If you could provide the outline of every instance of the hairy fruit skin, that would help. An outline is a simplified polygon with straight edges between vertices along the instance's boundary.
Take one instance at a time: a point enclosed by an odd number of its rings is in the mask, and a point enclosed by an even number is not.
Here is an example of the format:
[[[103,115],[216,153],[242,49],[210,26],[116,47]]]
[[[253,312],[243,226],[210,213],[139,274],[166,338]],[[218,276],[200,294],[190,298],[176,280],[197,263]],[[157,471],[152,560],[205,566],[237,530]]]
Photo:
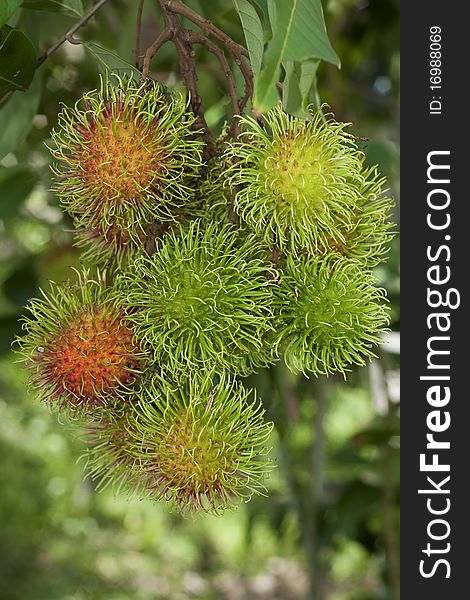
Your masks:
[[[95,227],[82,228],[78,227],[75,232],[75,240],[74,245],[81,249],[81,259],[85,262],[89,262],[100,265],[126,265],[133,259],[144,251],[150,226],[140,227],[136,235],[131,236],[126,229],[121,230],[112,225],[105,231],[99,224]]]
[[[297,372],[328,375],[338,371],[344,374],[353,365],[366,365],[366,360],[375,356],[372,348],[382,342],[379,333],[386,330],[388,315],[384,303],[386,299],[384,290],[376,287],[374,277],[369,273],[364,271],[360,262],[346,259],[337,254],[331,254],[326,257],[293,259],[289,257],[283,267],[276,300],[279,318],[277,345],[284,355],[284,361],[291,371]]]
[[[245,375],[253,371],[255,367],[268,364],[272,359],[266,351],[266,337],[273,329],[271,266],[262,256],[262,249],[253,238],[240,240],[231,226],[220,227],[215,224],[203,228],[200,222],[194,221],[184,230],[168,232],[153,257],[138,259],[132,267],[118,277],[119,295],[139,338],[143,340],[157,363],[166,366],[171,372],[184,373],[189,369],[226,370],[235,374]]]
[[[87,272],[82,272],[75,284],[52,285],[51,292],[42,299],[31,300],[28,306],[31,317],[25,317],[23,327],[27,334],[18,340],[23,358],[32,372],[31,382],[46,401],[62,408],[87,410],[124,398],[126,389],[138,378],[143,356],[134,338],[134,334],[123,310],[110,300],[103,275],[99,275],[97,280],[91,280]]]
[[[125,411],[106,411],[104,415],[96,411],[89,414],[83,424],[83,438],[87,445],[87,450],[84,456],[86,460],[86,469],[91,478],[95,481],[98,489],[103,489],[111,485],[116,491],[124,489],[130,492],[139,492],[142,496],[144,483],[139,475],[139,470],[131,453],[133,441],[129,431],[131,426],[130,419],[133,408]]]
[[[145,481],[151,497],[165,499],[184,513],[196,511],[219,513],[241,501],[247,501],[253,493],[264,492],[263,480],[269,469],[266,444],[272,429],[272,424],[264,421],[264,410],[260,402],[231,377],[221,376],[215,385],[212,374],[202,375],[192,375],[177,384],[159,381],[143,390],[137,410],[133,414],[133,424],[130,428],[130,434],[133,439],[132,453]]]
[[[51,133],[55,147],[52,151],[55,160],[56,190],[65,209],[73,216],[77,226],[100,230],[105,239],[113,229],[124,231],[138,242],[144,228],[155,220],[175,221],[178,212],[186,203],[191,194],[190,182],[196,177],[201,161],[203,143],[195,138],[191,128],[196,118],[189,112],[181,96],[165,94],[157,83],[138,84],[130,80],[103,83],[101,90],[88,93],[72,108],[65,107],[59,117],[59,128]]]
[[[242,117],[240,121],[243,129],[240,141],[231,144],[224,157],[232,162],[227,180],[235,193],[235,207],[239,217],[267,241],[289,252],[318,253],[335,246],[348,248],[348,236],[357,238],[356,229],[360,234],[360,243],[364,246],[378,229],[375,223],[384,222],[391,205],[389,200],[375,205],[376,222],[360,220],[368,200],[380,195],[383,181],[371,171],[363,168],[364,156],[357,148],[353,137],[345,131],[347,124],[337,122],[332,119],[324,121],[320,111],[313,114],[311,120],[303,120],[289,115],[277,106],[264,116],[264,127],[251,117]],[[386,225],[380,232],[380,246],[388,241]],[[355,254],[367,253],[367,248],[360,248]],[[385,216],[377,215],[384,210]]]

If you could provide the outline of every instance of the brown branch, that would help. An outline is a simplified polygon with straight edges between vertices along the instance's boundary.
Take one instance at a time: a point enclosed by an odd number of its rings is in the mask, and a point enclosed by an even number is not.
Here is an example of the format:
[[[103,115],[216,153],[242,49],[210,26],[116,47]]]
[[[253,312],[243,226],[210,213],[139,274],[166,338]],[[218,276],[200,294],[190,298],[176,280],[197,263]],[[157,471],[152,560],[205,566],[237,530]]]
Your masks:
[[[150,227],[147,240],[145,245],[145,249],[148,254],[151,255],[155,252],[156,246],[156,240],[161,237],[172,227],[168,224],[155,221]]]
[[[216,56],[220,64],[228,83],[234,116],[240,114],[240,111],[238,99],[238,94],[234,77],[224,53],[220,48],[205,36],[196,33],[191,30],[187,29],[186,34],[187,39],[190,43],[194,44],[194,43],[202,45],[210,52]]]
[[[186,18],[196,25],[208,36],[212,36],[222,43],[232,55],[232,54],[244,56],[249,59],[249,54],[247,50],[214,25],[211,21],[202,17],[189,7],[184,4],[179,0],[164,0],[159,3],[164,4],[167,11],[174,13]]]
[[[150,68],[150,63],[152,59],[155,55],[161,46],[163,46],[165,43],[173,38],[173,32],[166,27],[158,36],[154,42],[146,51],[144,56],[141,79],[144,80],[148,79]]]
[[[250,66],[244,59],[249,59],[249,54],[246,48],[236,42],[226,34],[215,26],[211,21],[202,17],[189,7],[185,5],[179,0],[163,0],[167,10],[186,18],[199,27],[207,37],[211,36],[218,40],[224,47],[240,70],[245,80],[245,94],[239,103],[239,111],[241,112],[253,94],[253,74]]]
[[[108,0],[98,0],[80,19],[61,36],[57,42],[56,42],[41,55],[37,60],[36,69],[42,65],[49,57],[52,54],[67,41],[70,43],[77,44],[81,42],[73,37],[76,32],[85,25],[86,25],[91,18]],[[0,99],[0,107],[5,103],[6,103],[16,90],[8,90]]]
[[[147,49],[146,56],[147,62],[144,58],[145,69],[142,75],[143,79],[148,76],[149,64],[152,56],[153,48],[161,45],[161,39],[165,39],[166,35],[174,43],[178,54],[180,71],[188,91],[191,106],[196,118],[195,124],[195,128],[201,131],[205,142],[204,154],[206,159],[210,158],[213,154],[215,150],[215,146],[212,134],[206,122],[197,83],[197,75],[194,57],[194,51],[191,43],[186,36],[185,30],[179,20],[177,15],[167,10],[167,0],[158,0],[162,13],[164,21],[164,29],[151,48]]]
[[[141,56],[140,52],[141,46],[141,38],[142,20],[142,16],[144,4],[145,0],[140,0],[137,8],[136,23],[136,37],[134,53],[135,59],[135,66],[140,69],[141,63]]]
[[[61,46],[82,27],[87,24],[90,19],[108,0],[98,0],[83,16],[80,20],[79,20],[69,29],[65,33],[62,37],[39,57],[37,63],[37,67],[43,64],[47,58]]]
[[[179,60],[179,68],[187,89],[191,106],[196,118],[195,126],[200,130],[206,143],[205,152],[205,159],[211,158],[215,151],[215,145],[214,140],[206,121],[197,82],[198,79],[195,62],[194,44],[198,44],[203,46],[217,58],[227,81],[233,109],[233,120],[226,137],[237,137],[239,125],[238,117],[253,94],[253,74],[248,61],[249,56],[248,51],[209,21],[198,14],[179,0],[157,0],[164,18],[164,29],[149,48],[145,52],[142,69],[142,81],[149,77],[150,63],[160,47],[167,41],[172,41],[176,48]],[[243,97],[239,98],[234,76],[227,57],[226,52],[239,68],[244,80],[245,91]],[[202,34],[196,32],[183,26],[180,20],[181,16],[201,28]],[[210,37],[214,38],[220,45],[216,44]]]

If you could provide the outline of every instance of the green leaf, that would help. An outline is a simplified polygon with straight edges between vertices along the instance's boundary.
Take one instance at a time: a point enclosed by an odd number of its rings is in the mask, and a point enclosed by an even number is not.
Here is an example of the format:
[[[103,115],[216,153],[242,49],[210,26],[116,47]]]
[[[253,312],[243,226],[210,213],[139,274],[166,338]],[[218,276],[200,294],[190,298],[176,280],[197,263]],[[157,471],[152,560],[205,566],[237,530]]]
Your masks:
[[[305,60],[311,58],[319,58],[340,67],[340,60],[332,48],[327,35],[321,0],[292,0],[280,3],[270,0],[269,7],[274,7],[276,23],[278,23],[278,15],[282,18],[286,18],[286,10],[283,15],[280,8],[288,4],[292,4],[292,13],[288,16],[292,19],[283,57],[284,60]]]
[[[121,58],[113,52],[94,42],[87,42],[82,44],[90,51],[90,53],[94,56],[98,63],[104,70],[121,76],[124,75],[132,76],[137,82],[140,78],[141,72],[131,64]]]
[[[267,24],[268,20],[268,0],[253,0],[253,4],[255,4],[262,15],[263,19]]]
[[[26,165],[7,169],[5,168],[0,169],[0,219],[5,220],[9,219],[15,216],[24,201],[28,196],[38,181],[38,174]]]
[[[285,76],[283,84],[283,89],[282,100],[284,109],[289,113],[296,116],[303,117],[308,115],[308,108],[310,104],[314,103],[318,104],[316,96],[317,95],[316,84],[316,72],[320,61],[315,59],[311,59],[302,62],[296,61],[284,61],[283,65],[285,72]]]
[[[278,81],[281,62],[286,60],[291,61],[302,61],[313,58],[325,60],[339,66],[340,62],[327,37],[322,8],[320,0],[284,0],[280,2],[269,0],[268,5],[273,36],[268,45],[265,56],[265,68],[255,82],[255,92],[254,103],[258,110],[264,111],[272,107],[273,96],[272,91]]]
[[[8,22],[8,21],[15,12],[21,3],[22,0],[1,0],[0,7],[0,27],[3,27],[4,24]]]
[[[233,0],[236,9],[241,21],[243,28],[247,46],[250,56],[251,67],[255,76],[259,75],[261,68],[264,46],[263,37],[264,39],[263,29],[261,21],[256,10],[248,0]]]
[[[29,87],[35,72],[37,60],[34,46],[26,35],[20,31],[4,25],[0,33],[0,97],[10,91],[24,91]]]
[[[282,101],[283,107],[290,115],[297,115],[300,109],[302,102],[299,85],[299,78],[298,67],[300,63],[293,61],[283,61],[283,66],[285,71],[285,75],[282,92]]]
[[[84,13],[84,8],[82,0],[23,0],[23,8],[53,12],[62,12],[75,17],[81,17]]]
[[[10,152],[14,152],[16,148],[29,132],[32,126],[33,118],[36,114],[42,90],[42,71],[38,70],[28,91],[23,94],[14,94],[5,106],[0,111],[0,160]]]

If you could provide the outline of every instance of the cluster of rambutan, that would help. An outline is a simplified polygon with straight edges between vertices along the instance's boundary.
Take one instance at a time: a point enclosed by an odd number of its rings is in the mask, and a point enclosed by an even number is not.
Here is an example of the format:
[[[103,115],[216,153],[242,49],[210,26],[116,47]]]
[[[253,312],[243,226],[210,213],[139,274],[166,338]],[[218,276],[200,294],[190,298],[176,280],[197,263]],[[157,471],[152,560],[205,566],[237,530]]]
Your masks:
[[[265,421],[262,403],[237,380],[283,358],[290,369],[315,375],[346,371],[352,364],[365,365],[387,322],[383,291],[377,288],[370,269],[384,258],[391,235],[388,219],[392,201],[382,196],[383,180],[374,169],[364,169],[364,157],[343,125],[316,113],[308,120],[295,119],[277,108],[266,114],[262,122],[243,116],[239,140],[221,145],[220,152],[206,165],[202,159],[204,144],[193,127],[195,119],[182,97],[153,82],[116,81],[84,96],[73,109],[64,108],[53,136],[57,195],[73,220],[84,260],[94,263],[95,275],[85,268],[71,281],[57,285],[44,298],[31,300],[19,347],[32,371],[31,382],[46,401],[85,422],[91,475],[155,498],[163,498],[183,510],[219,511],[264,490],[263,482],[270,467],[267,445],[273,424]]]

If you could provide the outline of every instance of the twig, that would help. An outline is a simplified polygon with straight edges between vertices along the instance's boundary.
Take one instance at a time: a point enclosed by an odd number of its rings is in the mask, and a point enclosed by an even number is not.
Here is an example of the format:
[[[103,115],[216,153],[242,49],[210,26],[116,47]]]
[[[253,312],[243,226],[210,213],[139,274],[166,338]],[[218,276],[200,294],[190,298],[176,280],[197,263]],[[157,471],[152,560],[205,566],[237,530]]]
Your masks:
[[[135,66],[140,69],[141,57],[140,51],[141,45],[141,38],[142,20],[142,16],[144,4],[145,0],[139,0],[137,11],[136,22],[136,39],[134,52],[135,60]]]
[[[195,24],[207,35],[212,36],[221,42],[227,49],[232,54],[240,55],[249,58],[249,54],[247,50],[214,25],[211,21],[202,17],[189,7],[185,5],[179,0],[163,0],[166,10],[174,13],[186,18]]]
[[[306,527],[306,547],[309,561],[310,591],[309,597],[313,600],[321,600],[324,595],[322,587],[321,574],[320,540],[318,535],[319,519],[324,491],[326,468],[326,441],[325,421],[329,405],[328,390],[328,383],[326,377],[321,377],[311,383],[316,406],[314,428],[314,436],[311,449],[310,472],[310,481],[306,512],[307,516]]]
[[[205,118],[197,83],[197,75],[194,57],[194,51],[191,43],[186,36],[185,30],[179,21],[178,16],[167,9],[167,0],[158,0],[162,13],[165,27],[163,31],[151,47],[147,50],[144,62],[145,68],[141,77],[148,76],[149,65],[154,47],[156,47],[155,53],[166,37],[174,43],[178,54],[180,70],[182,76],[189,94],[191,106],[196,118],[195,125],[195,129],[201,131],[205,142],[204,157],[207,161],[212,156],[215,150],[215,145],[213,137]]]
[[[63,45],[67,41],[72,44],[76,44],[80,43],[77,39],[73,37],[76,32],[87,23],[90,19],[108,0],[98,0],[98,2],[92,6],[90,8],[81,18],[60,37],[58,41],[45,51],[37,60],[36,69],[44,63],[48,59],[50,55]],[[0,99],[0,107],[5,103],[6,103],[16,90],[8,90]]]
[[[383,482],[382,487],[383,525],[383,535],[386,554],[388,575],[391,589],[391,597],[395,600],[400,600],[400,565],[399,552],[398,529],[395,514],[395,492],[393,484],[394,476],[394,458],[395,451],[389,442],[383,445],[381,453]],[[388,358],[384,351],[381,348],[378,353],[378,360],[380,371],[382,378],[382,385],[386,392],[388,409],[385,419],[391,433],[396,419],[396,408],[391,401],[387,385],[386,374],[389,369]],[[372,395],[377,391],[372,388]]]
[[[245,94],[239,103],[239,110],[241,112],[253,93],[253,74],[250,66],[243,58],[249,59],[249,54],[246,48],[236,42],[226,34],[215,26],[211,21],[202,17],[189,7],[185,5],[179,0],[163,0],[167,10],[188,19],[199,27],[207,37],[212,36],[220,42],[228,52],[230,56],[240,70],[245,80]]]
[[[198,34],[186,28],[186,36],[189,42],[193,44],[196,43],[202,45],[210,52],[216,56],[220,64],[228,83],[232,104],[233,112],[234,116],[240,114],[240,111],[238,99],[238,94],[234,77],[224,53],[218,46],[209,40],[206,36]],[[233,122],[238,124],[237,119]]]
[[[48,49],[38,58],[37,67],[43,64],[48,57],[67,41],[82,27],[87,24],[90,19],[108,0],[98,0],[98,2],[87,11],[80,20],[79,20],[59,38],[59,40]]]
[[[147,254],[151,255],[155,252],[156,248],[156,239],[162,237],[171,227],[167,224],[155,221],[150,227],[147,240],[145,245],[145,249]]]
[[[248,60],[250,55],[247,50],[214,25],[211,21],[204,18],[178,0],[156,0],[161,10],[164,21],[164,28],[151,46],[145,51],[142,68],[142,78],[143,82],[149,77],[151,61],[161,46],[168,41],[172,41],[176,47],[181,75],[187,88],[192,109],[196,117],[195,128],[201,131],[205,142],[204,156],[206,160],[213,156],[215,149],[214,139],[206,121],[197,82],[198,79],[195,62],[194,44],[198,44],[203,46],[217,58],[227,81],[233,109],[233,116],[232,123],[226,134],[227,137],[238,137],[239,123],[238,117],[253,94],[253,74]],[[244,79],[245,91],[243,98],[239,98],[234,76],[230,67],[225,51],[240,69]],[[186,18],[201,29],[202,34],[196,32],[183,26],[179,17]],[[140,28],[138,15],[136,53],[140,45]],[[213,42],[209,36],[213,37],[222,47]],[[236,219],[232,210],[231,221]]]
[[[172,32],[166,27],[158,36],[154,42],[146,51],[144,57],[142,71],[142,75],[141,79],[144,80],[148,78],[150,69],[150,63],[152,59],[161,46],[173,38]]]

